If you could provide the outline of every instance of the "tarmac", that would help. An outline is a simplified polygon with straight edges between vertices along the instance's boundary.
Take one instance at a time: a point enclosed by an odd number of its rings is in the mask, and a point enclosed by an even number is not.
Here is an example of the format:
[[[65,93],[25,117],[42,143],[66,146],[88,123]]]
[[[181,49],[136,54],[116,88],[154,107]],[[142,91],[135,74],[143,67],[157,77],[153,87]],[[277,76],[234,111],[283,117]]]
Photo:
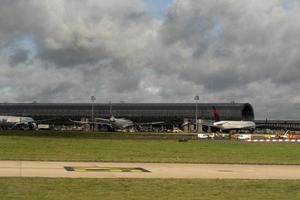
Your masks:
[[[151,178],[168,179],[172,178],[181,179],[191,179],[195,178],[200,179],[279,179],[300,180],[300,165],[251,165],[229,164],[182,164],[160,163],[118,163],[96,162],[49,162],[27,161],[0,161],[0,177],[38,177],[61,178]],[[72,169],[69,171],[65,169]]]

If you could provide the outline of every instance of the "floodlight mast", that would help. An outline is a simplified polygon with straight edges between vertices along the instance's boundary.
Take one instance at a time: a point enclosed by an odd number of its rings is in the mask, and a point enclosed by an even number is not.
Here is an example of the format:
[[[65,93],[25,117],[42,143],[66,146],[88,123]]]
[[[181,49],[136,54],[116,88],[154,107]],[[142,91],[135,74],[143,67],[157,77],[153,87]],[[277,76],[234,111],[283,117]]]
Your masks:
[[[195,114],[195,129],[197,133],[198,131],[198,105],[199,97],[197,94],[194,98],[195,102],[196,106],[195,104],[196,109]]]
[[[94,131],[94,122],[93,124],[94,120],[94,101],[96,100],[95,96],[91,96],[90,98],[92,103],[91,102],[92,106],[92,111],[91,116],[92,124],[91,122],[92,127],[92,131]]]

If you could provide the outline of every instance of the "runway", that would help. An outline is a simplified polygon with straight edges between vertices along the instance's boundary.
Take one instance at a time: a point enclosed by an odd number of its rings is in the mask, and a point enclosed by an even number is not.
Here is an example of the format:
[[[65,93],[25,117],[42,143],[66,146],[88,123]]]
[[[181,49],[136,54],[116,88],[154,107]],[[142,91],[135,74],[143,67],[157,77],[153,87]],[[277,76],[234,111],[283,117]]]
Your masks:
[[[205,179],[279,179],[300,180],[300,165],[292,166],[294,165],[249,165],[227,164],[180,164],[158,163],[123,163],[89,162],[47,162],[25,161],[0,161],[0,177],[38,177],[73,178],[160,178],[162,179],[167,178],[190,179],[194,178]]]

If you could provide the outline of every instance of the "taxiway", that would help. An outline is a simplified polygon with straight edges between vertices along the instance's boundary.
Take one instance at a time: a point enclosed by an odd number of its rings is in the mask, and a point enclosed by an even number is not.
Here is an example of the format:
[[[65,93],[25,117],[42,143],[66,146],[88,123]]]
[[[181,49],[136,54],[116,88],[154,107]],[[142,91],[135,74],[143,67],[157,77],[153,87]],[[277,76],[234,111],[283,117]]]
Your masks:
[[[33,177],[78,178],[180,178],[188,179],[192,178],[209,179],[291,179],[289,180],[296,179],[300,180],[300,165],[252,165],[230,164],[182,164],[160,163],[117,163],[95,162],[49,162],[27,161],[0,161],[0,177]],[[119,168],[131,168],[135,169],[140,168],[144,170],[135,170],[129,171],[123,170],[115,170]],[[81,170],[68,171],[68,167]]]

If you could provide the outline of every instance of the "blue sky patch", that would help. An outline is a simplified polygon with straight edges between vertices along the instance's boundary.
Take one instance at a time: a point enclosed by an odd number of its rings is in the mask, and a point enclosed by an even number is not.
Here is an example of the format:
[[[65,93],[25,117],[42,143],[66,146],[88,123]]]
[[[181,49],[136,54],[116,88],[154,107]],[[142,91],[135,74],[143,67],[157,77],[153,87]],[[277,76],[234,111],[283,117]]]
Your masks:
[[[174,2],[174,0],[144,0],[145,3],[150,13],[155,17],[161,19],[164,15],[168,6]]]

